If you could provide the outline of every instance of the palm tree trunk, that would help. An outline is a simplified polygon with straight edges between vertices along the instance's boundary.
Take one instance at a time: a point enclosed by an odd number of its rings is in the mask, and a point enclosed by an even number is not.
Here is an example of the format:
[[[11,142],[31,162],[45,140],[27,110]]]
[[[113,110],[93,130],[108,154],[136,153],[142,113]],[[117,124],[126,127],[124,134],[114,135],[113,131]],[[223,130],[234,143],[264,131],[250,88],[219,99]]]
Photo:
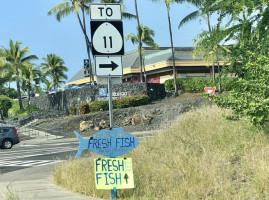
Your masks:
[[[143,71],[144,75],[144,79],[147,84],[147,76],[145,68],[145,60],[144,55],[142,61],[143,65],[143,69],[144,73]]]
[[[140,68],[140,82],[143,82],[143,72],[142,67],[143,69],[142,58],[142,47],[141,34],[141,30],[139,18],[137,5],[137,1],[136,0],[134,1],[135,3],[136,16],[137,22],[138,31],[139,43],[139,52]]]
[[[89,61],[89,68],[90,78],[90,82],[93,82],[94,80],[92,69],[92,64],[90,55],[91,47],[91,43],[88,37],[86,30],[86,26],[83,26],[83,25],[80,18],[79,14],[77,12],[77,17],[81,28],[83,32],[85,38],[86,44],[87,53]],[[85,18],[84,14],[83,17],[84,18]]]
[[[31,88],[29,84],[28,88],[28,92],[27,90],[28,96],[28,103],[27,101],[28,105],[28,116],[30,113],[30,92]]]
[[[21,111],[25,111],[24,110],[21,97],[20,84],[20,82],[18,81],[16,81],[17,89],[17,93],[20,109]],[[18,66],[15,66],[16,70],[16,75],[19,76],[19,73]]]
[[[207,12],[206,16],[207,14],[207,23],[209,32],[211,33],[212,29],[211,30],[210,16]],[[212,70],[213,84],[215,84],[215,75],[214,62],[213,62],[212,66]]]
[[[212,74],[213,80],[213,84],[215,84],[215,74],[214,61],[212,64]]]
[[[172,30],[171,25],[170,14],[168,4],[167,6],[167,13],[168,17],[169,29],[170,36],[171,46],[172,52],[173,68],[173,72],[174,80],[175,90],[174,95],[177,96],[178,96],[178,91],[177,82],[176,77],[177,79],[177,74],[175,66],[174,50],[173,41]]]
[[[220,70],[220,65],[218,60],[217,65],[218,63],[218,69],[219,77],[218,75],[219,79],[219,93],[222,93],[221,81]]]
[[[85,37],[87,52],[88,57],[89,61],[89,66],[90,70],[89,68],[90,72],[89,70],[90,79],[90,82],[94,82],[94,78],[92,70],[92,65],[90,53],[91,49],[91,42],[89,40],[86,29],[85,14],[84,8],[83,10],[82,8],[83,20],[83,26],[85,33]]]
[[[8,85],[9,83],[8,90],[9,98],[11,95],[11,90],[10,86],[10,82],[9,80]]]

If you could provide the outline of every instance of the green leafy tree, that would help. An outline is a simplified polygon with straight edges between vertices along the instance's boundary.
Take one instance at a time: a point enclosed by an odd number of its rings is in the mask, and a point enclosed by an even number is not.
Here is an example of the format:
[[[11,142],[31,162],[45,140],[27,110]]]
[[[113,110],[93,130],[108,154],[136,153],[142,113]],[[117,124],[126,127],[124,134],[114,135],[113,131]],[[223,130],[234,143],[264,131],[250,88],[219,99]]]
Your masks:
[[[12,107],[12,103],[11,99],[6,96],[2,95],[0,95],[0,110],[1,120],[4,120],[4,117],[8,117],[8,110]]]
[[[244,70],[244,76],[236,78],[236,83],[233,88],[228,94],[229,95],[224,95],[215,99],[215,102],[222,107],[227,108],[233,109],[236,119],[245,116],[249,119],[250,122],[256,125],[261,125],[269,122],[269,87],[268,83],[269,77],[269,58],[265,56],[257,54],[253,52],[246,52],[246,59],[249,59],[243,64]]]
[[[9,48],[4,48],[4,46],[1,50],[0,55],[3,63],[4,60],[4,68],[12,74],[12,78],[11,79],[12,81],[16,81],[17,90],[17,94],[19,102],[20,110],[24,110],[21,98],[21,82],[20,71],[31,61],[38,58],[36,57],[38,56],[32,55],[26,56],[29,51],[29,47],[20,48],[21,43],[19,42],[14,43],[11,39],[9,43]]]
[[[157,44],[154,41],[153,37],[155,36],[155,32],[147,26],[145,26],[142,24],[140,24],[140,30],[137,26],[137,34],[135,35],[132,33],[126,35],[126,39],[127,41],[130,40],[133,44],[137,45],[138,43],[138,53],[140,58],[140,55],[142,59],[142,62],[141,60],[142,65],[140,69],[141,75],[140,73],[141,82],[143,82],[143,70],[142,66],[144,66],[144,63],[143,60],[144,60],[143,49],[141,49],[141,48],[143,44],[149,47],[158,48],[159,48]],[[146,81],[145,67],[144,67],[144,71],[145,79]],[[142,44],[141,46],[140,44],[140,40]]]
[[[64,83],[67,78],[67,75],[64,73],[68,71],[68,68],[64,66],[64,62],[62,58],[54,54],[48,54],[46,58],[42,58],[45,62],[41,64],[43,72],[46,77],[50,77],[50,88],[52,88],[56,89],[57,87],[61,87],[61,84]],[[45,84],[49,82],[47,81],[46,81]]]
[[[236,77],[236,85],[228,95],[224,94],[215,98],[215,102],[222,107],[229,108],[233,110],[236,117],[246,116],[253,124],[260,125],[268,123],[268,93],[268,81],[269,77],[268,68],[269,55],[268,51],[269,47],[269,23],[268,25],[269,13],[268,2],[261,0],[246,0],[244,1],[221,0],[208,9],[208,11],[213,12],[218,12],[219,15],[217,27],[222,27],[211,33],[210,38],[221,36],[224,42],[230,42],[231,44],[226,46],[227,50],[225,56],[229,64],[227,72],[234,73]]]

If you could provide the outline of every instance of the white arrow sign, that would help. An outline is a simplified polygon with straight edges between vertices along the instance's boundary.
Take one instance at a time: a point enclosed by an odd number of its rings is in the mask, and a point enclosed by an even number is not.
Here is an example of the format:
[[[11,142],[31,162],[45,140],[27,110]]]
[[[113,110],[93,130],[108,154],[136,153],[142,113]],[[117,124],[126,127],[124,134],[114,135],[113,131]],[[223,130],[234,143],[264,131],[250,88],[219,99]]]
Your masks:
[[[96,75],[99,76],[122,76],[123,72],[122,67],[122,60],[121,56],[111,56],[107,57],[101,56],[97,56],[95,57]]]

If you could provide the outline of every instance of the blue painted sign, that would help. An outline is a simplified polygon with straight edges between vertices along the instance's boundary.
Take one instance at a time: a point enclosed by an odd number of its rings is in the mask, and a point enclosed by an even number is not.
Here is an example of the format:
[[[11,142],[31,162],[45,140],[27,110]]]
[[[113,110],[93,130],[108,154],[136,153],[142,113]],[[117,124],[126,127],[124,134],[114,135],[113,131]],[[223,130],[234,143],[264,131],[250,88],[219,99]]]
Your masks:
[[[74,133],[78,136],[79,142],[79,148],[75,158],[78,158],[81,154],[84,149],[88,149],[96,153],[107,157],[114,158],[122,155],[129,152],[138,146],[139,143],[135,136],[129,133],[125,132],[124,132],[122,128],[113,128],[110,130],[106,130],[104,129],[97,133],[92,137],[89,139],[85,140],[78,132],[74,131]]]
[[[99,88],[99,97],[107,97],[107,88]]]

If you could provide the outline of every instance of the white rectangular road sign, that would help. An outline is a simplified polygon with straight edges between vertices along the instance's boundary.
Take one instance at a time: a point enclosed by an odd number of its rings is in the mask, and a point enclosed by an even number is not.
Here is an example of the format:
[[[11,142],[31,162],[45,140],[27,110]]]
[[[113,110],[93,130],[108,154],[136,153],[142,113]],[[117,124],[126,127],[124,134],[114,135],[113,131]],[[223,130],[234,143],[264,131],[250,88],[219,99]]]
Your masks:
[[[91,20],[122,20],[121,9],[121,4],[91,4],[90,7],[90,16]]]
[[[122,62],[122,57],[120,56],[95,56],[95,60],[96,76],[104,76],[102,77],[111,76],[121,76],[123,75]]]

